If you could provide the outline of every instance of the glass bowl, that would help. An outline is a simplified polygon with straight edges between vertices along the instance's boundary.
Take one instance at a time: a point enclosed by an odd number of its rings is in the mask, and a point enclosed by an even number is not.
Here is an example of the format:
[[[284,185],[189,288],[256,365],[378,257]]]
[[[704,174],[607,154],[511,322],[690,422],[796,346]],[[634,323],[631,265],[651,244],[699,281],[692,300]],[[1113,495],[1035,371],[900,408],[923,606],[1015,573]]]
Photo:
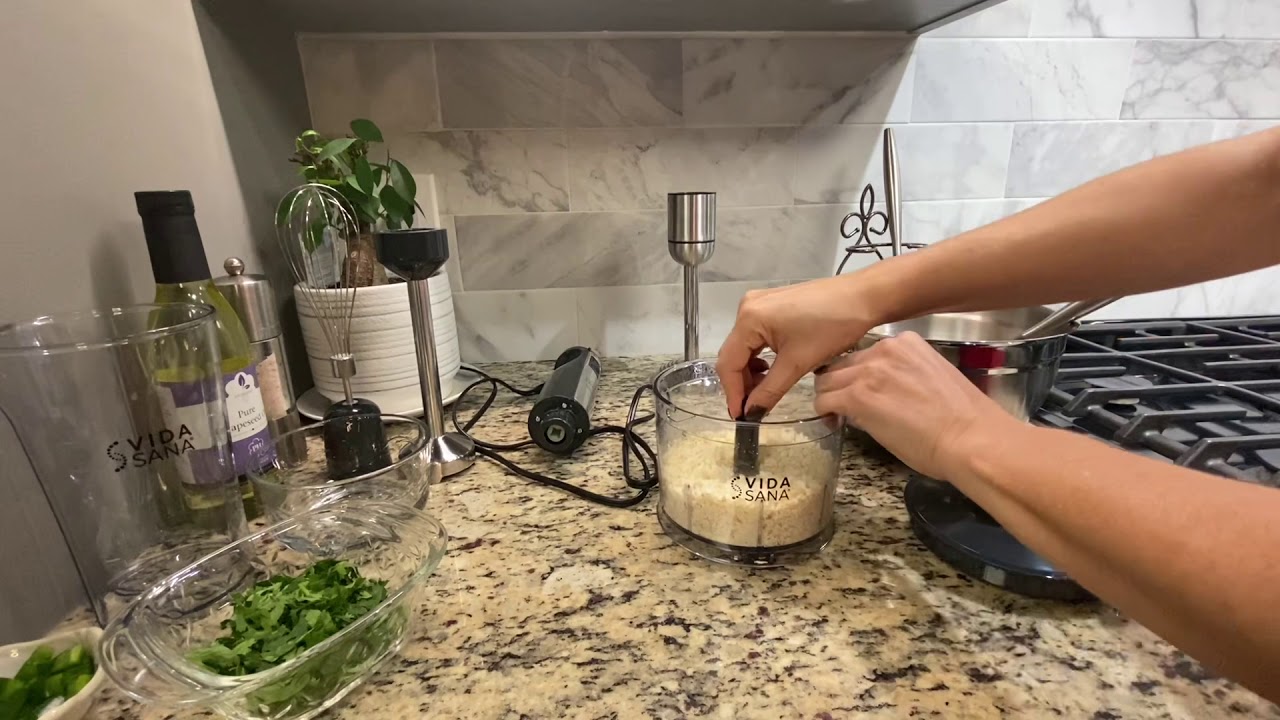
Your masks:
[[[345,498],[301,514],[228,545],[157,583],[106,628],[98,647],[98,658],[110,678],[128,695],[142,701],[174,706],[198,706],[237,720],[306,720],[326,710],[368,677],[405,642],[424,580],[436,569],[446,550],[446,533],[441,524],[423,512],[401,505],[356,498]],[[351,562],[366,578],[387,581],[387,597],[383,602],[337,633],[278,666],[245,676],[220,676],[186,659],[189,652],[207,645],[223,633],[220,623],[231,617],[233,595],[278,574],[298,575],[316,561],[330,558]]]
[[[365,414],[330,418],[283,434],[274,439],[275,459],[259,469],[248,473],[264,516],[273,523],[340,498],[359,497],[422,509],[427,501],[430,483],[439,479],[439,467],[428,461],[429,432],[425,424],[416,418],[387,414]],[[342,455],[335,459],[334,448]]]
[[[722,563],[752,566],[778,566],[800,561],[827,547],[834,534],[834,496],[840,465],[843,435],[839,418],[813,415],[813,376],[801,380],[762,422],[736,421],[728,417],[725,397],[712,361],[696,360],[674,365],[658,374],[653,381],[657,421],[657,450],[660,476],[658,514],[662,528],[676,543],[703,558]],[[744,437],[758,446],[750,462],[743,463],[742,447]]]

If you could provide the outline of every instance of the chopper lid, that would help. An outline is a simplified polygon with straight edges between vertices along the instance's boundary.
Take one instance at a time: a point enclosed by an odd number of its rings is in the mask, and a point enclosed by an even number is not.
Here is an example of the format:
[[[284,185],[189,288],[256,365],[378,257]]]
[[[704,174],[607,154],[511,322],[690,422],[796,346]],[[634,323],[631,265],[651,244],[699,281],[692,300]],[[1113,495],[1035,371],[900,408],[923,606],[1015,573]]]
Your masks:
[[[263,274],[245,274],[245,263],[239,257],[229,257],[223,264],[228,275],[214,279],[215,286],[232,307],[241,320],[249,340],[254,343],[271,339],[280,335],[281,327],[270,282]]]

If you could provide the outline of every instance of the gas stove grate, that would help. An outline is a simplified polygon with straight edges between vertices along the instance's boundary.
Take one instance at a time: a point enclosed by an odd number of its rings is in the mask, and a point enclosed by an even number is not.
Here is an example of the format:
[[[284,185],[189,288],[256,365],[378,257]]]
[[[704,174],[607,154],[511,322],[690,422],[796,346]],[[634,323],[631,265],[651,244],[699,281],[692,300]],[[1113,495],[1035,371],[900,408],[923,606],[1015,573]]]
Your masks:
[[[1055,384],[1036,420],[1041,423],[1099,437],[1115,445],[1230,478],[1280,487],[1280,316],[1264,317],[1104,322],[1087,323],[1070,337]]]

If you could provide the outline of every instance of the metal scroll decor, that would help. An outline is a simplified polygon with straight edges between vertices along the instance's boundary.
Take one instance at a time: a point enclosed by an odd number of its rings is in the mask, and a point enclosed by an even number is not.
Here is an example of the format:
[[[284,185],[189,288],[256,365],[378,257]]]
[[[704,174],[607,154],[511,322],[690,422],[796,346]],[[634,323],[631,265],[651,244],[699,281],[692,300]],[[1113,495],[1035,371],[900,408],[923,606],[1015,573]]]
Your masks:
[[[875,193],[872,184],[867,184],[861,194],[858,210],[850,213],[843,218],[839,228],[841,236],[855,241],[845,248],[845,255],[836,271],[837,275],[841,274],[848,261],[855,253],[860,254],[874,253],[878,259],[884,259],[883,248],[893,248],[891,240],[877,241],[872,238],[889,235],[889,217],[884,210],[875,210]],[[925,246],[920,243],[901,243],[903,249],[919,249]]]

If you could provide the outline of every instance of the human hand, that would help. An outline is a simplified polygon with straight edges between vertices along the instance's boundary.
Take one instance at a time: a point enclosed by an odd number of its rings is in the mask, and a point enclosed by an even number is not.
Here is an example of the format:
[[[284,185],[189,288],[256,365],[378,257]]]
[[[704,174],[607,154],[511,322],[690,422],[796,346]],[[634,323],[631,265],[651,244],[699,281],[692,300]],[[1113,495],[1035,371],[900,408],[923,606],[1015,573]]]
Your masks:
[[[807,373],[852,347],[874,324],[868,307],[852,293],[846,276],[807,282],[787,287],[748,292],[740,303],[734,328],[721,347],[716,368],[726,396],[730,416],[736,418],[753,409],[771,410],[789,389]],[[771,368],[756,356],[766,348],[772,349],[776,356]]]
[[[984,438],[997,437],[1022,424],[996,404],[916,333],[907,333],[878,341],[870,349],[856,352],[819,374],[816,384],[815,412],[843,416],[866,432],[907,465],[929,477],[949,480],[959,471],[974,447],[981,444]]]

